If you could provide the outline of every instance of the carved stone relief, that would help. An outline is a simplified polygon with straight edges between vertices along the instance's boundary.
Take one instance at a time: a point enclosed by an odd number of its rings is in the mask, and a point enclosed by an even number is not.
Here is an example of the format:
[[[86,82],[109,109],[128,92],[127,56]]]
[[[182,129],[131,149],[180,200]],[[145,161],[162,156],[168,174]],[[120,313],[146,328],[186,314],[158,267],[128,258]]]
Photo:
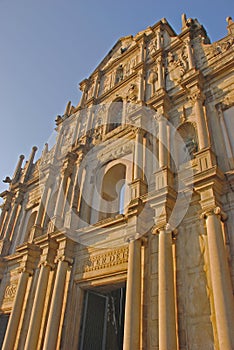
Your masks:
[[[101,254],[95,255],[96,254],[90,255],[90,256],[88,260],[84,261],[82,270],[84,271],[82,272],[89,272],[97,270],[102,269],[110,268],[114,266],[123,264],[128,262],[128,247],[117,249]]]
[[[154,38],[148,43],[147,52],[147,59],[153,58],[152,57],[157,51],[157,40],[158,39]]]
[[[15,296],[17,289],[17,285],[16,283],[12,283],[12,284],[6,286],[5,292],[4,295],[4,302],[12,302]]]
[[[185,49],[184,48],[182,49],[176,53],[168,52],[167,61],[167,72],[171,80],[176,83],[179,83],[183,77],[186,72],[188,68],[187,54]]]
[[[156,89],[156,85],[158,80],[158,76],[157,69],[156,67],[149,69],[147,83],[150,85],[151,89],[150,93],[150,97],[155,93]]]
[[[133,143],[131,142],[129,142],[119,147],[116,147],[112,149],[108,152],[107,149],[103,152],[98,155],[98,159],[103,162],[106,162],[110,160],[116,159],[122,157],[127,154],[132,152],[133,148]]]

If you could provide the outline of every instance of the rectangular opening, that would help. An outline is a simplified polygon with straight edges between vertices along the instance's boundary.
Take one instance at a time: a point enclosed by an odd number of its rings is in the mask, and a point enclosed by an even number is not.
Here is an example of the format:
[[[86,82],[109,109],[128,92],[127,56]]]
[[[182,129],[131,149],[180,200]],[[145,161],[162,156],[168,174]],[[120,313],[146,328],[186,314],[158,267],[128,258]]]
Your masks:
[[[100,289],[86,291],[84,300],[83,311],[80,334],[79,350],[122,350],[123,346],[124,323],[125,303],[126,288],[125,285],[121,287],[110,287],[106,286],[100,290]]]
[[[10,314],[1,314],[0,317],[0,348],[1,350],[2,346],[5,335],[8,323]]]

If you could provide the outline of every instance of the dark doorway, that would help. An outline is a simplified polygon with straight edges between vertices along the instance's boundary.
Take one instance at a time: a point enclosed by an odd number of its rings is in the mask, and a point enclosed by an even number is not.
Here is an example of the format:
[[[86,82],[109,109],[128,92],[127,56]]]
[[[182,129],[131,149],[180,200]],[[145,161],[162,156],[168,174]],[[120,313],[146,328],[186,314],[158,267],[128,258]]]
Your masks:
[[[126,286],[123,287],[109,290],[105,288],[105,291],[89,290],[85,292],[84,306],[83,311],[83,318],[81,328],[79,350],[123,350],[124,319]]]
[[[0,317],[0,349],[2,349],[2,346],[5,334],[7,327],[8,322],[9,320],[9,316],[11,315],[7,314],[1,314]]]

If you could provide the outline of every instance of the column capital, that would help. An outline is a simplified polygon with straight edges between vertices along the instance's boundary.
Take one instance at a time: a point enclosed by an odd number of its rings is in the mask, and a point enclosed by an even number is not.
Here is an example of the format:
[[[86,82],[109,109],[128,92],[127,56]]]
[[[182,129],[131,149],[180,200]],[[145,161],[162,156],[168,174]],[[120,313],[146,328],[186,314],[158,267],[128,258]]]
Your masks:
[[[202,103],[205,101],[205,97],[204,93],[200,90],[198,90],[193,92],[192,92],[189,97],[189,100],[194,104],[199,101]]]
[[[173,238],[177,238],[176,237],[178,233],[178,231],[175,227],[174,230],[169,223],[165,223],[167,224],[158,225],[154,225],[152,229],[152,233],[153,235],[157,235],[161,233],[159,232],[171,233]]]
[[[39,266],[48,266],[52,269],[54,268],[55,264],[55,257],[57,252],[58,244],[56,240],[50,237],[50,235],[48,235],[42,239],[37,240],[37,244],[39,244],[42,251],[40,259]]]
[[[22,254],[22,258],[20,262],[19,271],[20,272],[25,272],[29,274],[29,275],[33,275],[34,271],[35,267],[36,269],[36,264],[39,258],[41,250],[40,249],[37,245],[28,243],[25,244],[20,246],[19,246],[16,251],[21,254]]]
[[[140,233],[136,233],[134,234],[133,234],[125,238],[125,241],[126,243],[130,243],[137,240],[142,240],[143,242],[144,238]]]
[[[213,215],[217,215],[220,219],[220,220],[224,222],[225,221],[228,219],[228,215],[223,211],[222,210],[219,206],[215,206],[217,207],[212,207],[207,209],[203,212],[202,212],[200,217],[203,219],[207,219],[209,216]]]
[[[59,262],[60,261],[64,262],[68,262],[69,265],[72,265],[74,258],[73,260],[74,252],[74,248],[75,242],[66,237],[65,237],[60,240],[59,239],[57,240],[58,244],[58,248],[57,255],[55,259],[55,262]]]
[[[24,192],[21,190],[20,190],[16,193],[15,200],[15,204],[21,204],[24,198]]]

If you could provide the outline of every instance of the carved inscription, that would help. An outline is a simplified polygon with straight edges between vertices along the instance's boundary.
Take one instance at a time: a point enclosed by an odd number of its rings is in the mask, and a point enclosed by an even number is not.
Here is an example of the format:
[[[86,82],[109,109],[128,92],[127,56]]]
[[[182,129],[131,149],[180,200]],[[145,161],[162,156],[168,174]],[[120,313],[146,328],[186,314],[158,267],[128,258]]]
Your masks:
[[[85,261],[83,267],[83,271],[85,272],[89,272],[97,270],[102,269],[108,268],[116,265],[120,265],[128,262],[128,247],[124,248],[118,249],[103,253],[104,254],[92,255],[90,256],[88,261]]]

